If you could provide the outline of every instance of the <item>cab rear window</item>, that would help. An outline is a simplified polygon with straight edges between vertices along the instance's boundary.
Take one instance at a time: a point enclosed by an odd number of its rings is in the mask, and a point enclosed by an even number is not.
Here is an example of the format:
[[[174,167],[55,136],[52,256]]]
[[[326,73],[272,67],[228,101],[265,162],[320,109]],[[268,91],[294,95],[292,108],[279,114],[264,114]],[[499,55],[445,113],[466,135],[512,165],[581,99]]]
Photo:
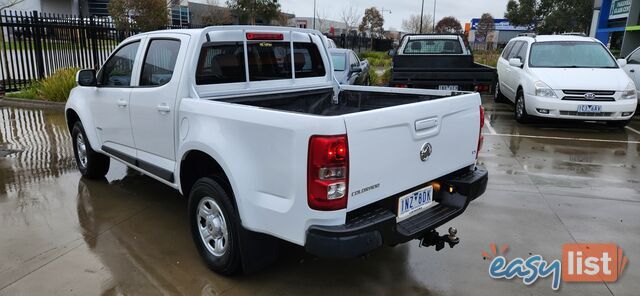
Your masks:
[[[421,40],[409,40],[406,45],[403,52],[405,54],[462,54],[463,52],[462,46],[458,40],[448,39],[425,39]]]
[[[210,43],[203,46],[199,59],[196,75],[196,85],[241,82],[246,82],[246,68],[249,72],[249,81],[260,81],[286,79],[292,79],[294,70],[296,78],[321,77],[327,74],[319,51],[315,44],[294,42],[292,55],[290,42],[250,41],[247,45],[247,58],[245,62],[243,43]]]

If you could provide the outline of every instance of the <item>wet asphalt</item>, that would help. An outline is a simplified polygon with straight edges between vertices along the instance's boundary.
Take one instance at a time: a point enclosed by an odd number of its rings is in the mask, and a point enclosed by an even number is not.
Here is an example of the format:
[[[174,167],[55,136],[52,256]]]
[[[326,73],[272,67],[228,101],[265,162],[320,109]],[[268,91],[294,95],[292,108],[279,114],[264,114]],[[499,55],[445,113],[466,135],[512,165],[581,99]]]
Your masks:
[[[468,207],[467,212],[444,226],[456,226],[462,242],[454,248],[437,252],[432,248],[420,248],[416,242],[381,249],[366,257],[347,260],[327,260],[314,258],[298,247],[283,243],[281,256],[274,265],[256,274],[227,278],[211,273],[201,261],[188,231],[185,199],[173,190],[114,161],[105,181],[92,181],[81,178],[75,167],[70,140],[61,110],[0,107],[0,295],[157,295],[161,294],[208,295],[340,295],[344,294],[409,295],[637,295],[640,290],[640,164],[640,117],[623,130],[593,123],[545,122],[524,125],[515,123],[511,104],[495,104],[485,98],[488,125],[484,128],[485,140],[479,161],[490,170],[490,178],[487,192]],[[491,253],[490,244],[507,245],[506,258],[525,257],[538,253],[549,261],[562,258],[562,244],[577,242],[615,243],[623,249],[630,262],[615,283],[563,283],[559,291],[552,291],[550,278],[541,279],[527,287],[519,280],[491,279],[488,274],[489,260],[483,257],[483,252]]]

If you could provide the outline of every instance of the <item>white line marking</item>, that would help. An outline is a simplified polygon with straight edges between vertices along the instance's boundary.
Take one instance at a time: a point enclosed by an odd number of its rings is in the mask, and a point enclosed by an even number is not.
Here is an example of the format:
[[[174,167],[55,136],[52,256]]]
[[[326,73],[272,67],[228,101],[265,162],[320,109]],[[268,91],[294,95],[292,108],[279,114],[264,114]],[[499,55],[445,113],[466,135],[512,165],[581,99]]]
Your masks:
[[[484,120],[486,128],[487,127],[491,134],[496,135],[494,134],[498,134],[497,133],[488,120],[485,118]]]
[[[640,144],[640,141],[633,141],[611,140],[598,139],[580,138],[573,138],[561,137],[541,136],[523,135],[501,134],[493,134],[483,133],[483,135],[488,136],[496,136],[511,137],[534,138],[542,139],[563,140],[588,141],[593,142],[619,143],[624,143],[628,144],[631,143],[636,144]]]
[[[627,126],[624,127],[629,130],[638,134],[640,134],[640,131],[637,130],[631,127]]]

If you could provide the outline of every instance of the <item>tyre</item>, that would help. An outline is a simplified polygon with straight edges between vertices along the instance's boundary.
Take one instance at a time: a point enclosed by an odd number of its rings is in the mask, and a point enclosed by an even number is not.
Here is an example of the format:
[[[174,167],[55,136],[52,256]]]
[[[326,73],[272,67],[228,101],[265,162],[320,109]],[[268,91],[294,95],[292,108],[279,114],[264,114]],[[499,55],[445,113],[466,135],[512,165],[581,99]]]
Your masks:
[[[629,124],[631,120],[621,120],[617,121],[608,121],[605,123],[609,126],[614,127],[623,128]]]
[[[494,102],[498,103],[502,103],[507,101],[506,97],[501,93],[499,86],[499,82],[497,82],[495,87],[494,96]]]
[[[109,170],[110,160],[108,156],[98,153],[92,149],[82,124],[79,120],[75,124],[72,130],[72,139],[74,154],[77,166],[83,177],[91,179],[99,179],[104,178],[108,171]]]
[[[211,178],[206,177],[197,180],[193,186],[189,196],[189,219],[193,239],[200,254],[208,267],[215,272],[224,275],[233,275],[241,272],[241,253],[238,234],[239,220],[231,200],[220,184]]]
[[[515,110],[514,110],[516,121],[520,123],[528,123],[531,119],[530,115],[527,114],[524,96],[522,90],[519,90],[516,97],[515,106]]]

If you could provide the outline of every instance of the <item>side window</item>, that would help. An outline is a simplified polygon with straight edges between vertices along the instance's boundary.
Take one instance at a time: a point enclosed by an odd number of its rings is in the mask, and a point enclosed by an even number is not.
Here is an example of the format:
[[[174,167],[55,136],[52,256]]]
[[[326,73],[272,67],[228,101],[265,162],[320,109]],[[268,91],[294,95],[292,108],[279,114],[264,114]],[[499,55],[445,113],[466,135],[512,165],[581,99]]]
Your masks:
[[[629,57],[628,62],[630,64],[640,64],[640,50],[637,50]]]
[[[106,62],[101,71],[98,80],[101,86],[130,86],[132,73],[134,62],[140,43],[141,42],[138,41],[128,44],[121,48]]]
[[[527,55],[528,44],[527,42],[523,42],[521,47],[520,48],[519,52],[516,54],[516,58],[520,58],[523,63],[526,61]]]
[[[321,77],[326,75],[325,69],[318,47],[312,43],[302,43],[294,42],[293,46],[294,48],[294,58],[295,74],[296,78]]]
[[[515,43],[510,52],[508,55],[507,60],[514,58],[516,58],[518,53],[519,53],[520,49],[524,42],[519,41]]]
[[[180,48],[180,41],[176,40],[169,40],[157,39],[151,41],[148,47],[143,66],[140,81],[140,86],[160,86],[166,84],[171,80],[177,58]]]
[[[242,42],[233,42],[231,43],[211,43],[205,44],[201,50],[196,73],[196,85],[242,82],[246,82],[246,76],[244,60],[244,48]]]
[[[352,67],[357,66],[355,67],[359,66],[359,63],[357,58],[354,53],[350,53],[350,66]]]
[[[504,49],[502,54],[502,58],[507,59],[508,56],[513,46],[516,42],[509,42]]]

